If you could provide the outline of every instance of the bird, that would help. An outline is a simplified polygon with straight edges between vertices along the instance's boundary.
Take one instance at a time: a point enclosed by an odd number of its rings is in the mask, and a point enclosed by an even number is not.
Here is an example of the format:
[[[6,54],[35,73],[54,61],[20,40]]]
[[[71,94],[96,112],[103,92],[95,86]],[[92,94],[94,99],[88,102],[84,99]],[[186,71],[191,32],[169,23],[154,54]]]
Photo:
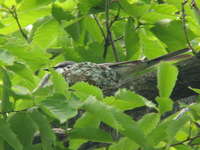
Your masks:
[[[192,51],[188,48],[185,48],[180,50],[173,52],[167,54],[150,60],[142,60],[126,61],[122,62],[106,63],[101,63],[99,64],[91,62],[82,62],[66,61],[59,63],[55,66],[52,68],[54,69],[59,73],[63,75],[64,79],[70,84],[68,85],[72,85],[78,82],[83,81],[95,86],[96,86],[103,90],[104,94],[111,90],[120,88],[123,85],[127,83],[139,73],[161,62],[162,61],[167,61],[181,59],[191,57],[191,55],[183,54],[186,52]],[[39,86],[40,88],[45,86],[48,81],[50,77],[50,73],[43,78],[43,79]]]

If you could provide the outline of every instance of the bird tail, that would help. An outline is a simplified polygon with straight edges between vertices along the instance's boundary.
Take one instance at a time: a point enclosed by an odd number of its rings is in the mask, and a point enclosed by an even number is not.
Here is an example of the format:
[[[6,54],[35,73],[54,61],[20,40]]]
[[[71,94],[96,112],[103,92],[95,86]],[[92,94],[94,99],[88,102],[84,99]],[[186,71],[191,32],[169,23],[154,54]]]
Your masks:
[[[192,55],[186,54],[183,53],[190,52],[191,50],[187,48],[186,48],[184,49],[183,49],[173,52],[167,54],[150,60],[133,61],[121,62],[114,64],[109,67],[111,67],[117,71],[121,76],[122,78],[126,80],[126,78],[131,78],[138,75],[143,74],[142,72],[146,72],[144,71],[149,68],[149,69],[153,66],[160,63],[162,61],[178,61],[183,59],[187,59],[192,57]]]

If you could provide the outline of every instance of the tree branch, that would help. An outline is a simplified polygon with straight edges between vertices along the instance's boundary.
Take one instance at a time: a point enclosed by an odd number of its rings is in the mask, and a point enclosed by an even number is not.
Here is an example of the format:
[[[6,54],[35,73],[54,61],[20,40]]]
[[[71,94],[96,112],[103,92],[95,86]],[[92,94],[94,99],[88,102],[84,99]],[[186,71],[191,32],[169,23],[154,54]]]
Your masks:
[[[175,65],[179,68],[179,73],[177,82],[172,94],[171,97],[174,100],[176,100],[194,95],[198,95],[190,89],[187,87],[200,88],[200,60],[196,57],[195,56],[191,58],[180,62]],[[152,72],[148,72],[140,76],[133,78],[133,80],[124,86],[124,87],[134,91],[143,96],[151,100],[154,100],[157,95],[158,97],[157,80],[157,75],[156,71]]]
[[[182,20],[183,28],[185,36],[185,38],[189,48],[191,49],[193,54],[196,56],[197,54],[193,47],[192,46],[190,42],[187,30],[186,24],[186,20],[185,16],[186,18],[185,9],[185,5],[187,4],[188,0],[183,0],[182,5],[182,11],[181,9],[182,13]]]
[[[13,6],[10,8],[6,7],[8,6],[3,5],[3,9],[4,7],[12,16],[15,20],[19,29],[20,32],[24,39],[28,42],[30,42],[28,40],[28,36],[26,34],[23,30],[21,25],[19,21],[18,15],[16,9],[16,8],[17,7]]]
[[[119,60],[117,53],[117,52],[116,48],[112,39],[112,33],[110,29],[111,26],[110,25],[109,12],[110,0],[106,0],[105,3],[105,9],[106,23],[106,27],[107,33],[105,41],[104,46],[103,58],[105,59],[107,54],[108,48],[109,45],[111,44],[115,60],[118,62]]]

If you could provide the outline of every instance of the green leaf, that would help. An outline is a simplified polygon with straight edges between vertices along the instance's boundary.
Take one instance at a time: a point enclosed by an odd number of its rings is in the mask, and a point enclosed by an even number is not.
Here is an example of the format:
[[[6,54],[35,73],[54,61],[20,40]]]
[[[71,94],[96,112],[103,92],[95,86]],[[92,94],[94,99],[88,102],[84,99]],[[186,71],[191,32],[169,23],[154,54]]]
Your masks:
[[[73,39],[75,42],[81,42],[84,35],[83,24],[82,19],[84,18],[82,17],[78,17],[80,18],[76,18],[69,21],[63,21],[62,24],[63,28],[64,26],[65,31],[67,31]]]
[[[199,110],[200,106],[200,103],[196,103],[198,104],[193,104],[189,106],[190,110],[191,113],[195,120],[199,120],[200,116],[200,108]]]
[[[2,3],[8,7],[10,7],[14,5],[16,5],[16,1],[14,0],[4,0],[4,4],[2,1]]]
[[[136,104],[135,106],[134,100],[132,103],[132,101],[128,101],[119,99],[112,96],[108,97],[107,97],[103,99],[103,102],[109,105],[124,111],[126,110],[130,110],[136,108],[141,106]]]
[[[0,66],[1,64],[4,65],[13,65],[14,61],[15,61],[15,57],[11,55],[11,54],[6,51],[2,49],[0,49]]]
[[[26,27],[28,25],[32,24],[40,18],[44,17],[45,16],[50,14],[50,8],[46,6],[44,7],[39,7],[38,9],[38,7],[34,9],[30,9],[30,11],[25,10],[27,11],[20,12],[19,11],[18,16],[20,23],[21,27]],[[2,28],[0,28],[0,33],[3,34],[7,34],[12,33],[18,30],[19,30],[19,28],[17,24],[16,25],[16,21],[12,16],[8,16],[10,17],[7,17],[1,20],[1,23],[5,26]]]
[[[187,45],[183,28],[182,22],[180,21],[174,21],[170,22],[166,21],[164,23],[164,21],[158,24],[157,24],[151,29],[154,34],[163,42],[165,43],[167,47],[170,52],[173,51],[185,48]],[[189,30],[187,30],[189,38],[189,39],[193,39],[194,38],[194,34]]]
[[[97,24],[94,19],[90,17],[86,17],[85,19],[84,17],[84,24],[85,28],[89,33],[91,35],[91,39],[93,39],[94,41],[98,41],[96,42],[102,43],[103,39],[103,37],[101,32]]]
[[[21,60],[25,61],[26,65],[30,66],[30,67],[32,70],[41,69],[41,66],[48,63],[49,62],[48,55],[43,51],[39,48],[36,49],[32,48],[31,47],[27,42],[16,37],[7,37],[7,41],[6,44],[3,45],[4,50],[5,49],[18,59],[19,59],[21,63]]]
[[[63,10],[65,9],[61,8],[63,7],[58,4],[54,3],[52,6],[52,15],[57,21],[61,22],[63,20],[68,20],[72,17],[65,11]]]
[[[131,109],[143,106],[147,105],[146,106],[155,108],[155,105],[150,101],[140,95],[136,94],[135,92],[124,89],[121,89],[117,91],[115,95],[116,98],[123,101],[128,102],[131,106],[129,107],[133,108]]]
[[[143,147],[151,147],[144,135],[144,134],[140,128],[138,127],[137,123],[132,120],[132,118],[118,110],[99,101],[98,101],[93,97],[89,97],[83,106],[83,109],[91,113],[96,116],[102,121],[112,127],[115,128],[124,135],[128,137]]]
[[[87,111],[95,116],[98,116],[99,120],[101,120],[105,122],[107,124],[115,128],[121,128],[121,124],[120,126],[119,124],[115,118],[113,113],[112,112],[112,107],[106,105],[97,101],[95,98],[96,97],[88,97],[83,106],[83,109],[87,109],[85,110]]]
[[[99,6],[102,6],[102,0],[97,0],[93,1],[87,0],[80,0],[79,3],[79,5],[78,5],[81,12],[81,13],[85,15],[86,14],[93,8],[97,8],[97,10]]]
[[[59,3],[63,8],[64,10],[68,11],[72,11],[77,8],[77,3],[79,2],[72,0],[67,0],[69,1],[65,1],[62,3],[63,2]]]
[[[7,71],[2,68],[0,68],[1,73],[2,71],[3,77],[3,86],[2,93],[1,106],[1,110],[2,112],[6,112],[11,111],[12,107],[12,104],[9,100],[9,98],[11,94],[11,85],[12,87],[11,82],[9,76],[7,72]]]
[[[78,118],[74,125],[74,128],[98,128],[100,124],[100,120],[94,115],[88,112],[86,112],[79,118]],[[70,139],[70,147],[68,148],[73,149],[78,149],[79,146],[84,143],[87,142],[87,139]]]
[[[72,129],[72,130],[69,135],[71,139],[85,139],[90,141],[101,142],[109,143],[113,142],[111,135],[110,135],[106,132],[100,129],[96,128],[91,128],[87,127],[85,128],[76,128]]]
[[[180,9],[181,7],[181,3],[184,1],[180,0],[175,0],[177,1],[171,0],[166,0],[166,2],[175,6]]]
[[[80,106],[81,105],[78,100],[72,100],[74,99],[68,100],[62,95],[58,95],[58,94],[51,97],[47,97],[43,102],[42,100],[40,107],[51,116],[52,116],[57,119],[59,119],[60,122],[63,123],[68,120],[68,119],[73,117],[77,114],[77,110]]]
[[[156,12],[148,12],[148,13],[142,16],[141,20],[149,23],[154,24],[158,22],[167,21],[169,21],[174,20],[178,17],[166,14],[164,14]]]
[[[34,74],[33,71],[24,64],[16,62],[15,61],[14,65],[6,67],[10,70],[11,70],[16,73],[16,74],[29,81],[33,84],[34,87],[36,85],[35,81],[36,83],[36,78],[32,75]]]
[[[150,134],[147,135],[147,137],[150,141],[152,144],[153,145],[159,145],[157,144],[163,141],[167,141],[168,139],[167,129],[169,125],[173,118],[171,118],[167,119],[169,118],[166,119],[161,121],[157,126],[157,127],[152,130]]]
[[[16,111],[24,110],[30,108],[34,106],[35,104],[33,100],[28,100],[24,98],[22,99],[20,99],[16,101],[15,108]]]
[[[86,48],[82,46],[76,48],[76,50],[83,59],[82,61],[88,61],[98,63],[102,63],[104,60],[105,59],[98,57],[102,55],[102,53],[103,45],[101,43],[95,42],[91,42]]]
[[[143,15],[140,19],[142,21],[149,24],[154,24],[158,22],[167,21],[171,21],[177,19],[177,16],[173,15],[178,11],[175,6],[167,4],[161,4],[163,5],[157,4],[153,4],[151,8],[152,11],[150,11]]]
[[[87,140],[83,139],[71,139],[69,142],[69,149],[72,150],[70,149],[74,150],[72,149],[78,149],[79,148],[81,144],[85,143]]]
[[[76,122],[74,126],[76,128],[87,128],[85,127],[97,128],[99,126],[100,122],[98,118],[99,117],[94,117],[96,116],[88,112],[87,112],[83,114]]]
[[[24,12],[22,11],[27,11],[38,8],[46,6],[53,1],[51,0],[23,0],[21,3],[21,4],[18,10]]]
[[[91,96],[91,95],[96,97],[97,99],[101,100],[103,98],[103,94],[100,88],[96,87],[85,82],[79,82],[75,84],[71,87],[74,91],[75,89],[75,95],[79,97],[81,101],[82,99],[82,101],[84,100],[90,96]]]
[[[158,84],[157,86],[159,90],[159,93],[160,97],[169,97],[171,94],[176,83],[177,78],[178,74],[178,69],[176,67],[169,63],[161,63],[159,66],[157,74],[158,78],[157,81],[158,79]]]
[[[135,28],[134,30],[134,24],[131,18],[130,17],[127,23],[126,22],[125,31],[125,43],[127,55],[128,60],[129,59],[131,58],[131,60],[136,59],[138,59],[141,54],[141,53],[140,49],[141,50],[139,46],[139,41],[138,32],[137,32]]]
[[[150,114],[146,114],[143,118],[138,121],[138,125],[143,131],[147,136],[152,130],[156,128],[160,120],[160,115],[156,113],[148,113]]]
[[[184,144],[175,146],[173,147],[177,150],[193,150],[193,148],[188,145],[182,145]],[[199,142],[198,141],[198,143],[199,143]]]
[[[8,124],[5,120],[1,119],[0,120],[0,136],[15,150],[23,150],[23,146],[20,142],[16,135],[10,128]]]
[[[37,110],[33,110],[33,111],[29,113],[31,118],[35,123],[38,127],[40,132],[42,143],[42,149],[45,150],[53,150],[53,146],[55,143],[55,136],[46,117],[41,113]]]
[[[176,119],[170,121],[166,130],[168,136],[167,137],[169,141],[172,141],[175,137],[175,136],[180,129],[182,129],[182,128],[190,119],[189,115],[185,114],[182,115],[182,116]]]
[[[168,53],[166,52],[164,44],[155,36],[148,30],[146,29],[140,29],[139,32],[139,36],[141,43],[141,48],[143,49],[144,53],[144,54],[148,59],[152,59],[163,55]]]
[[[158,102],[159,106],[158,107],[161,114],[165,113],[166,112],[171,111],[173,108],[173,102],[170,98],[164,97],[156,97],[156,101]]]
[[[140,17],[146,13],[147,13],[150,7],[150,5],[138,3],[131,4],[126,0],[120,0],[119,2],[124,11],[131,16],[136,17]]]
[[[199,94],[200,94],[200,89],[196,88],[189,87],[189,89],[190,89],[195,92]]]
[[[13,115],[9,118],[8,123],[9,123],[11,128],[15,133],[19,139],[21,143],[24,147],[24,149],[28,149],[31,148],[32,144],[32,141],[34,137],[35,131],[36,133],[36,128],[35,124],[28,114],[29,113],[23,112],[19,112],[21,113],[17,113]]]
[[[62,75],[53,70],[51,71],[52,77],[52,79],[51,77],[53,84],[55,94],[56,93],[63,94],[63,95],[67,95],[68,89],[69,87],[67,82]]]
[[[199,8],[197,8],[193,7],[192,11],[194,12],[195,19],[198,24],[200,24],[200,15]]]
[[[42,24],[37,30],[34,35],[32,43],[34,45],[36,45],[42,49],[45,50],[48,48],[50,48],[57,40],[59,33],[61,30],[59,25],[57,21],[52,19],[53,20],[48,20],[47,22]]]
[[[139,145],[138,145],[133,141],[130,139],[126,137],[121,138],[117,143],[112,144],[109,148],[109,150],[137,150],[139,147]]]

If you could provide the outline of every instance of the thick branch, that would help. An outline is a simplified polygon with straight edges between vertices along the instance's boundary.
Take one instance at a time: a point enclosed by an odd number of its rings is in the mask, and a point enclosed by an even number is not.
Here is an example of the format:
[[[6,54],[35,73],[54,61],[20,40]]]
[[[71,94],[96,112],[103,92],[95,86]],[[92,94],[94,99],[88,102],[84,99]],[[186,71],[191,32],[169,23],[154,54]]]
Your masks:
[[[200,59],[199,59],[196,57],[192,57],[192,58],[185,60],[176,64],[179,70],[178,80],[177,82],[174,90],[171,97],[175,100],[191,96],[197,94],[187,87],[200,88]],[[124,86],[125,87],[135,91],[136,92],[151,100],[152,100],[157,96],[158,96],[157,82],[156,75],[156,71],[154,72],[150,72],[146,73],[143,75],[136,78],[130,83]]]

